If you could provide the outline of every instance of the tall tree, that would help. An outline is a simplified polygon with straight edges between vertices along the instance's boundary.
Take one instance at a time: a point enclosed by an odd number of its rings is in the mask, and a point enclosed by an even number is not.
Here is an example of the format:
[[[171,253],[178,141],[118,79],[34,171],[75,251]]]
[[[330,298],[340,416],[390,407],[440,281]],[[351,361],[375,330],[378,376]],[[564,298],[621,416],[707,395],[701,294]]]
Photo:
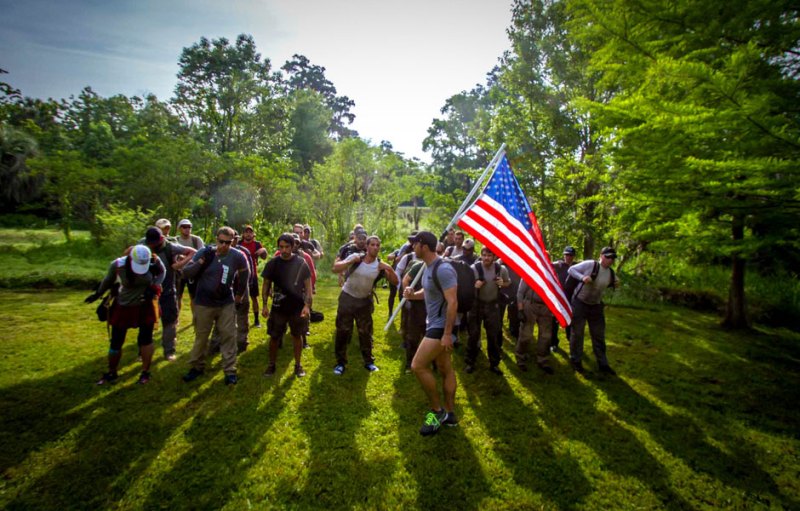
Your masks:
[[[252,36],[243,34],[238,36],[234,44],[223,38],[210,41],[204,37],[197,43],[183,50],[179,62],[178,82],[173,103],[183,115],[185,120],[204,142],[210,144],[220,154],[232,151],[247,153],[259,153],[274,152],[285,146],[287,134],[285,129],[286,115],[284,102],[277,94],[278,76],[271,73],[270,59],[261,59]]]
[[[637,220],[633,230],[645,238],[683,247],[675,256],[680,258],[687,250],[703,251],[731,260],[731,282],[724,325],[743,328],[748,325],[744,291],[746,259],[766,243],[775,243],[775,238],[763,236],[766,219],[779,225],[798,225],[800,214],[797,192],[800,187],[800,120],[797,107],[800,91],[798,56],[800,45],[800,26],[797,6],[786,1],[758,0],[719,2],[708,0],[653,0],[645,3],[631,0],[575,0],[573,33],[596,48],[591,64],[602,73],[602,87],[616,94],[607,105],[587,98],[590,111],[614,141],[617,178],[625,188],[624,202],[619,205]],[[798,247],[797,231],[787,231],[781,246]]]
[[[340,140],[347,137],[354,137],[359,134],[348,127],[355,121],[355,114],[350,110],[355,107],[355,102],[348,97],[337,95],[337,90],[333,83],[325,76],[325,67],[312,64],[308,58],[302,55],[296,54],[280,68],[287,74],[287,83],[290,91],[310,90],[315,91],[321,95],[331,112],[328,129],[331,136]]]

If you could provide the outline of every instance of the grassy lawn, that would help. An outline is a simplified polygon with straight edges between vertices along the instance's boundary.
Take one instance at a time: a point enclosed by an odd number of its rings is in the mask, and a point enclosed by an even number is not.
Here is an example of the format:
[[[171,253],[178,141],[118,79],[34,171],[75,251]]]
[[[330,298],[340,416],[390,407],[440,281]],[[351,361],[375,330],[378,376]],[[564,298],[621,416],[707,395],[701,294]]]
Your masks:
[[[746,335],[719,331],[716,317],[674,308],[608,308],[609,358],[621,377],[575,377],[562,354],[555,358],[556,375],[517,371],[505,343],[504,378],[488,373],[485,357],[474,375],[463,374],[463,352],[455,355],[458,378],[457,410],[462,424],[425,439],[418,434],[426,403],[414,377],[403,373],[404,356],[396,330],[385,335],[386,293],[382,289],[376,315],[375,353],[380,372],[370,374],[361,368],[356,340],[351,344],[349,369],[342,378],[332,375],[335,307],[338,290],[331,279],[324,279],[315,303],[327,318],[312,328],[312,349],[304,351],[307,378],[294,379],[289,349],[280,352],[278,374],[270,379],[261,376],[268,356],[264,329],[252,330],[250,350],[240,357],[239,386],[224,387],[218,357],[205,376],[189,385],[181,382],[193,338],[190,317],[184,312],[179,331],[179,360],[168,364],[160,356],[149,385],[137,386],[135,331],[125,346],[120,384],[99,388],[92,383],[105,368],[106,330],[94,317],[94,307],[82,304],[85,291],[0,291],[0,446],[0,509],[308,509],[312,508],[587,509],[800,509],[800,414],[796,402],[800,379],[800,334],[779,330],[762,330]]]

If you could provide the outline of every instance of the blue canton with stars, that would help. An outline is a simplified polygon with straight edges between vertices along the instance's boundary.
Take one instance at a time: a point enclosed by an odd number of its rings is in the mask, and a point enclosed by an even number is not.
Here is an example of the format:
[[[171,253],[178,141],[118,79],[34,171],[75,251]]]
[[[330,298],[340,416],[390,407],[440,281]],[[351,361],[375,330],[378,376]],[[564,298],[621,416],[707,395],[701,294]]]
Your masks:
[[[531,209],[525,196],[511,168],[505,155],[498,164],[495,172],[484,190],[484,194],[490,197],[494,200],[499,203],[530,232],[532,228],[529,215]]]

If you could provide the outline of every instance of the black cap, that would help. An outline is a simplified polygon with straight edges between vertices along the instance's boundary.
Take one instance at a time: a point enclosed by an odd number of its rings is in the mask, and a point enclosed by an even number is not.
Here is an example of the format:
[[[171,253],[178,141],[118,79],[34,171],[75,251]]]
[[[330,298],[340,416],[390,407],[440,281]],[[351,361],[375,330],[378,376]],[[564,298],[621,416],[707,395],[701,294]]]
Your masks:
[[[146,232],[145,241],[148,244],[154,244],[162,242],[163,235],[162,231],[156,227],[149,227]]]
[[[435,252],[437,247],[438,241],[437,237],[431,232],[427,231],[421,231],[408,240],[413,244],[418,242],[424,245],[428,246],[431,251]]]
[[[418,230],[413,230],[407,238],[409,242],[413,242],[411,241],[416,237],[419,232]]]
[[[602,255],[608,258],[614,259],[618,256],[614,248],[610,247],[604,247],[601,251],[601,255]]]
[[[571,246],[566,246],[564,249],[563,254],[566,255],[570,255],[575,256],[576,254],[576,250]]]

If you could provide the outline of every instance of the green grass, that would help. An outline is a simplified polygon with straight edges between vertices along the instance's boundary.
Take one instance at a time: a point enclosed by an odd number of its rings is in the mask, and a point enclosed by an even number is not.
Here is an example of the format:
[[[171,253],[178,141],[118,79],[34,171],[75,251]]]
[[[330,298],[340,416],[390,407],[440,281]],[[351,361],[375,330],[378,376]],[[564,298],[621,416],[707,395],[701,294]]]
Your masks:
[[[356,340],[350,345],[350,368],[342,378],[332,375],[336,287],[331,278],[320,284],[315,306],[326,314],[325,322],[312,326],[311,348],[303,353],[308,377],[295,380],[288,348],[280,351],[277,376],[263,378],[267,355],[264,329],[252,330],[251,348],[239,358],[240,383],[234,389],[223,386],[218,356],[205,376],[190,385],[181,381],[194,335],[185,310],[179,333],[179,360],[170,364],[159,358],[150,385],[137,386],[135,332],[131,332],[124,351],[120,384],[105,388],[92,384],[105,368],[106,330],[94,317],[94,307],[82,304],[84,291],[0,291],[0,447],[0,509],[401,509],[760,509],[797,509],[800,505],[800,415],[795,401],[800,382],[800,334],[767,328],[745,335],[718,330],[716,316],[674,308],[609,307],[608,316],[609,358],[621,377],[575,377],[561,354],[555,357],[555,376],[517,371],[504,344],[503,379],[488,373],[484,357],[473,375],[463,373],[463,352],[453,356],[458,375],[457,411],[462,424],[428,439],[417,434],[426,404],[415,377],[403,374],[404,357],[396,331],[385,335],[386,293],[381,290],[375,318],[375,354],[381,372],[370,374],[360,367]]]

